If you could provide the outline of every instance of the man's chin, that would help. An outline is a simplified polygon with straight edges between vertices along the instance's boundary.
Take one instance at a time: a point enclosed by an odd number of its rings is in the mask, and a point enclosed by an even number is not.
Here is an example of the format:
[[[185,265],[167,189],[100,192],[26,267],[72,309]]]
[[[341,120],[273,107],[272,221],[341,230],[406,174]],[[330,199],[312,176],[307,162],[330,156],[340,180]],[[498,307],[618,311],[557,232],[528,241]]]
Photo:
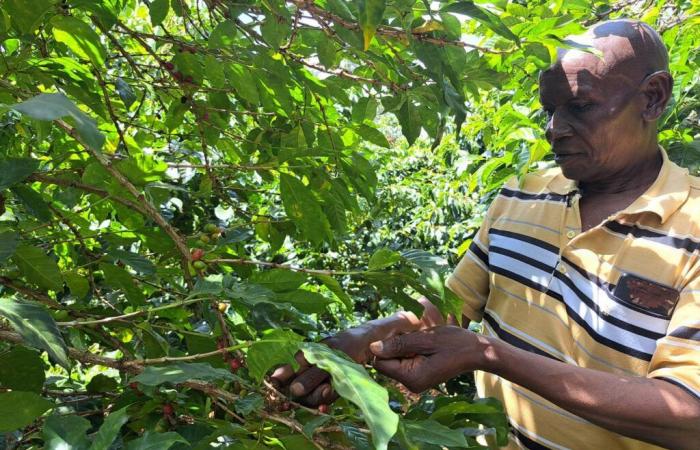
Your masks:
[[[570,164],[565,163],[561,164],[558,164],[563,174],[566,178],[577,182],[585,180],[586,174],[580,167],[576,167]]]

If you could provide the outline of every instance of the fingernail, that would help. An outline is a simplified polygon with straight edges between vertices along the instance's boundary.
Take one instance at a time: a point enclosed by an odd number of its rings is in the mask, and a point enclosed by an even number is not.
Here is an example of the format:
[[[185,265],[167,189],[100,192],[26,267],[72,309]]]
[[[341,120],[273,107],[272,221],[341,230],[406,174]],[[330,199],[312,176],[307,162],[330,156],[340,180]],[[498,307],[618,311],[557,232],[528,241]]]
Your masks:
[[[374,352],[381,352],[383,349],[383,342],[381,341],[376,341],[370,344],[370,349]]]

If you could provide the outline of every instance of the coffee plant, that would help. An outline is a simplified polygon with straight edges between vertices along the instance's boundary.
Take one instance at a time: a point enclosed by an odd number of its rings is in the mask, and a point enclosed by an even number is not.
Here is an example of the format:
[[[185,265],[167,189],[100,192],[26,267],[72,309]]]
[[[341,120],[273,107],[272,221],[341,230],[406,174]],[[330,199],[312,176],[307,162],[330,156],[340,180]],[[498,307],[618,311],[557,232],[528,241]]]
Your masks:
[[[603,19],[626,15],[641,18],[659,29],[670,49],[675,84],[674,101],[665,118],[660,138],[674,159],[697,170],[700,163],[698,104],[700,5],[695,1],[571,1],[255,0],[0,0],[0,448],[66,449],[295,449],[479,448],[477,437],[487,435],[501,445],[507,443],[508,423],[497,401],[473,398],[468,379],[417,395],[322,344],[333,333],[402,308],[420,314],[419,295],[427,296],[445,315],[461,316],[459,299],[443,286],[445,276],[467,246],[490,199],[506,178],[548,163],[537,93],[537,72],[551,64],[557,47],[573,45],[566,38]],[[329,373],[340,399],[331,405],[308,408],[268,378],[273,367],[296,363],[300,355]]]

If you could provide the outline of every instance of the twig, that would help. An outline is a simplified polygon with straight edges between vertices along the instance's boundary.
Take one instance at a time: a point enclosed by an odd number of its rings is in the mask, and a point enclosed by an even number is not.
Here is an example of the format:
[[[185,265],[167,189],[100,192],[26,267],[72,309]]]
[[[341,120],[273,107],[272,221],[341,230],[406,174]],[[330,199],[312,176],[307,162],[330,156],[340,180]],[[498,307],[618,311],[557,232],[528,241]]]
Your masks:
[[[140,201],[142,210],[150,218],[164,230],[173,241],[181,256],[181,263],[185,279],[189,287],[195,286],[189,271],[189,263],[191,259],[190,252],[186,245],[185,240],[172,225],[166,221],[158,211],[132,183],[113,166],[109,160],[101,153],[84,142],[76,130],[63,120],[58,119],[54,121],[74,139],[82,145],[102,166],[108,172],[116,179],[118,183],[126,189],[129,193]]]
[[[199,298],[186,300],[143,310],[136,311],[121,315],[92,320],[82,321],[56,322],[58,326],[69,327],[83,326],[103,324],[117,321],[122,322],[132,318],[148,314],[152,314],[156,312],[172,308],[184,306],[195,303],[210,300],[206,297],[204,298]]]
[[[282,264],[252,259],[246,259],[242,258],[234,259],[223,258],[221,259],[213,259],[209,261],[210,263],[229,264],[240,264],[255,265],[259,266],[284,269],[305,273],[312,275],[327,275],[331,276],[336,275],[361,275],[364,271],[342,271],[324,270],[310,269],[293,266],[286,264]]]
[[[71,187],[91,193],[107,199],[112,200],[144,215],[147,215],[146,211],[142,208],[140,204],[119,197],[115,197],[105,190],[92,186],[73,180],[51,177],[41,174],[35,173],[29,177],[30,180],[43,182],[60,186]]]

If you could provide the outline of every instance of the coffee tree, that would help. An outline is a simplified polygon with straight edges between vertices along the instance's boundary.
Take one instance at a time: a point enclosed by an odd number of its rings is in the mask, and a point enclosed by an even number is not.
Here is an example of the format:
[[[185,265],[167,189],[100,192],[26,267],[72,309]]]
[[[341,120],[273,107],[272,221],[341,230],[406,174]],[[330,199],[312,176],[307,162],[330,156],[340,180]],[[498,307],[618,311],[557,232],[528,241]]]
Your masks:
[[[436,390],[418,397],[319,343],[333,332],[399,308],[421,313],[416,297],[426,295],[445,314],[460,316],[460,301],[443,285],[444,277],[473,232],[490,197],[508,175],[523,173],[546,157],[536,93],[536,72],[551,63],[556,47],[572,45],[565,37],[611,15],[636,14],[660,27],[672,51],[677,98],[664,125],[663,142],[688,165],[697,164],[698,5],[688,2],[621,2],[422,2],[407,0],[242,0],[0,0],[0,445],[9,448],[141,449],[150,448],[473,448],[480,433],[505,443],[508,424],[497,402]],[[267,378],[274,366],[296,363],[298,353],[328,372],[341,399],[332,405],[305,407]],[[382,309],[365,307],[369,298],[382,301]]]

